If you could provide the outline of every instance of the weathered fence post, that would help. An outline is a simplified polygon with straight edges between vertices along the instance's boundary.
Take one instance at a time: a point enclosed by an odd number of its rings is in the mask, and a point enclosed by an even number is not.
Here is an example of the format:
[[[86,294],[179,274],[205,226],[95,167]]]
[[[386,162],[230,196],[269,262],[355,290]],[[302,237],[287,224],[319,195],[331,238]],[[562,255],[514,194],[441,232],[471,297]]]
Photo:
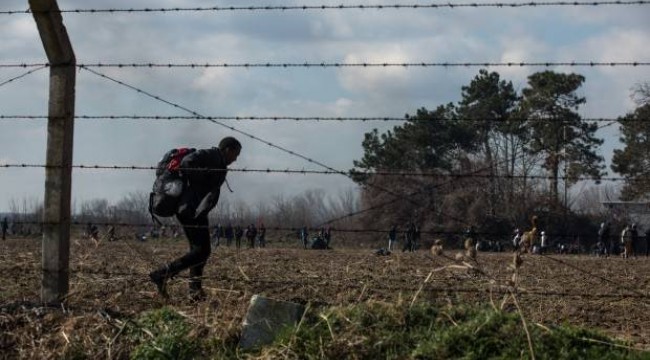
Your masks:
[[[35,20],[50,66],[50,79],[48,112],[46,168],[43,219],[42,264],[42,277],[41,300],[46,303],[58,303],[64,300],[69,288],[69,246],[71,214],[71,185],[75,90],[76,59],[59,10],[56,0],[29,0],[29,4]]]

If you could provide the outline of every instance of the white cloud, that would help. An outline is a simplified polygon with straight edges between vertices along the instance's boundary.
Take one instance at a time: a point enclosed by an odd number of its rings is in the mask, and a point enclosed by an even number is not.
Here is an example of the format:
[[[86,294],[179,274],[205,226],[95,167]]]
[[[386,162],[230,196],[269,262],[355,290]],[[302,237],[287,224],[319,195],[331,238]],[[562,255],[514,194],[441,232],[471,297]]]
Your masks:
[[[500,40],[501,56],[499,61],[503,63],[525,63],[533,61],[536,59],[544,59],[545,55],[549,53],[548,47],[539,39],[532,36],[532,34],[525,34],[513,36],[512,34],[506,34]],[[511,67],[501,68],[498,71],[503,78],[513,82],[513,84],[526,84],[527,77],[532,73],[530,67],[512,66]]]
[[[591,69],[579,69],[586,77],[585,87],[586,91],[588,115],[592,117],[613,117],[620,116],[633,109],[634,105],[629,96],[631,87],[636,83],[650,80],[650,68],[641,66],[637,67],[617,67],[599,67]],[[648,33],[635,29],[626,29],[619,27],[614,27],[575,46],[563,48],[562,51],[570,57],[578,60],[608,62],[647,61],[650,57],[650,49],[646,45],[648,37]]]
[[[399,67],[381,67],[379,68],[355,68],[343,69],[339,71],[339,78],[344,88],[350,91],[372,94],[379,89],[384,88],[388,85],[395,87],[402,88],[408,85],[411,74],[407,69]],[[400,45],[391,45],[381,49],[369,50],[347,54],[344,59],[344,63],[407,63],[411,61],[410,57]]]
[[[148,14],[63,14],[79,62],[237,63],[254,62],[371,62],[375,63],[438,62],[625,61],[650,59],[650,28],[645,7],[605,7],[490,9],[431,9],[257,12],[224,12]],[[411,68],[390,67],[384,68],[159,69],[105,68],[96,70],[204,115],[371,116],[399,116],[423,106],[430,108],[460,99],[460,88],[475,76],[479,68]],[[179,145],[212,146],[224,135],[236,135],[247,144],[238,167],[319,168],[315,165],[203,120],[170,122],[136,121],[79,121],[75,129],[75,162],[114,164],[153,164],[166,149]],[[376,127],[383,131],[397,123],[367,122],[223,122],[338,169],[348,169],[361,154],[362,134]],[[189,113],[83,71],[77,75],[77,114],[185,114]],[[558,71],[577,72],[587,76],[583,91],[588,101],[583,111],[586,117],[614,117],[632,108],[627,90],[636,82],[649,79],[648,67],[580,68],[554,68]],[[268,176],[264,174],[232,174],[242,184],[233,196],[248,200],[273,193],[289,194],[314,186],[334,191],[351,183],[339,176]],[[46,58],[31,15],[11,15],[0,21],[0,51],[4,62],[42,61]],[[73,193],[76,198],[117,197],[135,189],[148,190],[152,174],[126,171],[108,174],[75,174]],[[45,131],[42,124],[19,122],[0,125],[0,152],[5,162],[44,159]],[[0,113],[44,114],[47,109],[47,70],[0,88]],[[15,194],[42,193],[42,174],[36,171],[29,182],[23,181],[24,174],[8,169],[0,174],[0,211],[5,210],[9,199]],[[112,1],[109,6],[104,0],[59,0],[61,8],[205,6],[203,0],[133,2],[125,0]],[[520,90],[529,75],[545,68],[493,68]],[[25,1],[3,0],[0,9],[25,9]],[[0,79],[6,79],[21,72],[0,69]],[[94,186],[97,175],[109,180],[101,189]],[[325,0],[321,3],[339,4],[334,0]],[[294,0],[282,4],[304,3]],[[236,0],[222,3],[239,4]],[[365,3],[386,3],[374,0]]]

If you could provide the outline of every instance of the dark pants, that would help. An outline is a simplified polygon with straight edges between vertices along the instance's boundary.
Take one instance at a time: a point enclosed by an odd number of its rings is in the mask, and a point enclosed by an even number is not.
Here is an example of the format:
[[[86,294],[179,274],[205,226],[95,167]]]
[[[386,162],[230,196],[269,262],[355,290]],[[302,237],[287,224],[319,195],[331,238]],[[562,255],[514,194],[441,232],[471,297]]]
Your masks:
[[[157,271],[169,278],[174,276],[186,269],[190,268],[190,280],[189,284],[190,290],[197,291],[201,289],[201,282],[204,268],[211,252],[210,235],[207,217],[201,217],[197,219],[184,219],[179,216],[178,219],[182,226],[190,245],[190,249],[188,253],[173,261]]]

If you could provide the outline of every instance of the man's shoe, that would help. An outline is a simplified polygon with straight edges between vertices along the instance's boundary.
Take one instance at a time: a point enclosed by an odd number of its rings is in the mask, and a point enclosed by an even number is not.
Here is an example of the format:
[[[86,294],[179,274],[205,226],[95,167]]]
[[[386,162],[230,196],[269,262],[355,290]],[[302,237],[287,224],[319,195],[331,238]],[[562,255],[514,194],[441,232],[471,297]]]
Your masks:
[[[166,277],[162,275],[158,271],[154,271],[149,274],[150,280],[156,285],[159,295],[166,299],[169,297],[169,296],[166,290]]]

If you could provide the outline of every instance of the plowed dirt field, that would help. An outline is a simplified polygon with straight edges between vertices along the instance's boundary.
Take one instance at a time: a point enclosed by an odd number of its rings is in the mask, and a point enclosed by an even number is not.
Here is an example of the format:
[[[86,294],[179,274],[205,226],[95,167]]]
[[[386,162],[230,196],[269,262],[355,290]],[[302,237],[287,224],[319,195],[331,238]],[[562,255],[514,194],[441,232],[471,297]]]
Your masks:
[[[441,257],[424,250],[408,253],[397,252],[387,256],[377,256],[372,249],[303,250],[296,247],[272,247],[261,249],[238,249],[222,246],[215,249],[206,267],[204,285],[209,297],[206,302],[192,303],[187,298],[187,272],[171,280],[169,286],[171,300],[165,301],[158,297],[146,274],[154,268],[184,253],[188,246],[185,239],[140,242],[129,240],[96,243],[76,238],[71,245],[69,295],[65,306],[53,308],[39,305],[41,280],[41,239],[9,239],[0,243],[0,358],[57,358],[74,341],[93,345],[100,357],[120,358],[125,350],[120,345],[119,327],[114,320],[134,317],[141,312],[167,305],[173,307],[193,321],[208,328],[210,335],[220,336],[239,328],[252,294],[262,294],[274,298],[319,306],[352,304],[364,301],[402,302],[425,301],[440,304],[476,303],[500,306],[503,298],[513,293],[528,321],[547,326],[564,323],[599,329],[608,334],[631,342],[636,347],[650,349],[650,258],[599,258],[583,255],[523,255],[521,265],[515,272],[512,253],[479,253],[476,260],[455,258],[459,250],[447,250]],[[514,301],[507,299],[505,307],[514,307]]]

